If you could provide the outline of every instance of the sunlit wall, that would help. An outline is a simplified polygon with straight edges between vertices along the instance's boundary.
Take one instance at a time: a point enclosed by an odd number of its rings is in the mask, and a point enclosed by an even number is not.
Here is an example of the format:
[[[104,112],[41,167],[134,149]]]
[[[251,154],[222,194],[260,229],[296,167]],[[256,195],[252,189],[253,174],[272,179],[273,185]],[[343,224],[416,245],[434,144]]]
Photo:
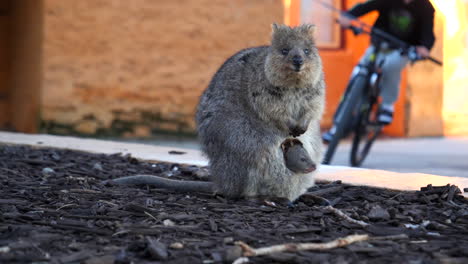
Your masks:
[[[444,54],[444,81],[443,104],[442,112],[444,123],[444,135],[451,135],[468,136],[468,30],[468,0],[431,0],[437,11],[443,13],[445,25],[444,30],[444,46],[443,50]]]

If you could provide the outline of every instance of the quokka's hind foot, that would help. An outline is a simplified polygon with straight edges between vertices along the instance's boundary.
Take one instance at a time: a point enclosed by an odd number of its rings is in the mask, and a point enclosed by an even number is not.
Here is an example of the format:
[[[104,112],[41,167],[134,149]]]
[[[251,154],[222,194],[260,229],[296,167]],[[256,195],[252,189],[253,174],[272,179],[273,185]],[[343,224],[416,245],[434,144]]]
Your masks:
[[[293,138],[287,138],[281,145],[281,149],[282,147],[286,167],[290,170],[296,173],[308,173],[312,172],[316,170],[316,165],[311,159],[307,151],[303,146],[302,142],[297,139]]]

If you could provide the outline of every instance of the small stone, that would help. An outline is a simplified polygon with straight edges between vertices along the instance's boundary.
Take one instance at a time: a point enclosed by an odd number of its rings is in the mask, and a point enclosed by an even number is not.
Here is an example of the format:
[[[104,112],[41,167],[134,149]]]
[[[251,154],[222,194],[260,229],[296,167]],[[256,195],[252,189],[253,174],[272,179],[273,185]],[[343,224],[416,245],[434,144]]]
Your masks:
[[[224,251],[223,258],[225,262],[227,262],[231,263],[242,256],[243,252],[242,248],[239,246],[232,246],[230,247],[229,247]]]
[[[93,169],[96,170],[103,171],[103,169],[102,165],[98,162],[97,162],[93,165]]]
[[[54,152],[51,156],[51,158],[55,161],[60,161],[61,159],[60,155]]]
[[[183,249],[184,247],[185,246],[181,243],[179,242],[175,242],[171,244],[170,245],[169,247],[173,249]]]
[[[212,261],[215,263],[222,263],[223,259],[223,257],[221,253],[217,252],[213,252],[212,254],[211,252]]]
[[[369,219],[374,221],[379,220],[386,220],[390,219],[390,215],[388,211],[378,205],[374,206],[373,206],[367,215],[367,216]]]
[[[51,168],[45,167],[47,168],[43,168],[42,170],[42,174],[46,176],[49,176],[55,173],[55,171]]]
[[[200,168],[200,169],[194,172],[194,176],[198,179],[202,180],[210,178],[209,177],[209,173],[208,169],[204,168]]]
[[[9,253],[10,251],[10,247],[6,246],[2,247],[0,247],[0,253]]]
[[[232,237],[225,237],[223,240],[223,241],[225,244],[229,244],[234,242],[234,238]]]
[[[170,227],[175,226],[175,223],[169,219],[167,219],[163,221],[163,225],[166,226]]]

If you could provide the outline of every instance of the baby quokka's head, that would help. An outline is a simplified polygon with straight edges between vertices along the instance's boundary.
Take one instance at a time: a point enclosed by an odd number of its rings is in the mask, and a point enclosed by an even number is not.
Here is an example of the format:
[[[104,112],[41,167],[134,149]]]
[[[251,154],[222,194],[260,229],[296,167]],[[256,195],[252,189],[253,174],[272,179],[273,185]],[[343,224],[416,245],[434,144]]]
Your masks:
[[[322,70],[321,61],[315,43],[314,36],[315,26],[308,24],[302,25],[294,28],[284,25],[272,24],[272,36],[270,49],[266,59],[266,71],[267,77],[272,84],[278,86],[301,86],[316,82]]]

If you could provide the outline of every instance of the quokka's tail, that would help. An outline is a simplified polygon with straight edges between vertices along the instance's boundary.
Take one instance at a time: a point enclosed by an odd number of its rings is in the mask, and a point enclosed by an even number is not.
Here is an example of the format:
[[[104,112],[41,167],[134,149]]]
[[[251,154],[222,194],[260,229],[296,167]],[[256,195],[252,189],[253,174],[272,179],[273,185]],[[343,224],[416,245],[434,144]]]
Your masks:
[[[214,184],[212,182],[194,181],[173,180],[162,177],[151,175],[134,175],[110,180],[106,182],[124,185],[149,185],[164,189],[171,190],[179,192],[204,192],[206,193],[215,192],[214,188]]]

